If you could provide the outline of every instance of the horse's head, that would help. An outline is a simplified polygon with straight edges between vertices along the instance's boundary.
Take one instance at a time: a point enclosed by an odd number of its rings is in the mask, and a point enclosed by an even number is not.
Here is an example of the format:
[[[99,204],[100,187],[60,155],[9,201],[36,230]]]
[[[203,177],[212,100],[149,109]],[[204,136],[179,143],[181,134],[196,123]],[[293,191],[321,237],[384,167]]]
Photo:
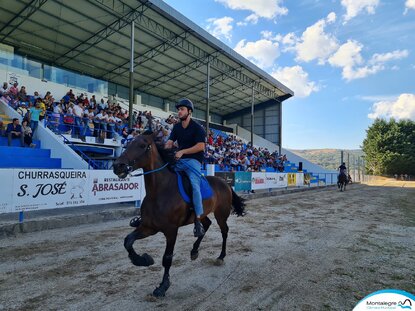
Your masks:
[[[128,174],[140,168],[145,168],[149,167],[154,158],[152,155],[152,149],[155,148],[154,141],[154,134],[143,134],[138,136],[129,143],[125,151],[121,155],[118,159],[116,159],[113,165],[113,171],[118,177],[122,178],[126,178]]]

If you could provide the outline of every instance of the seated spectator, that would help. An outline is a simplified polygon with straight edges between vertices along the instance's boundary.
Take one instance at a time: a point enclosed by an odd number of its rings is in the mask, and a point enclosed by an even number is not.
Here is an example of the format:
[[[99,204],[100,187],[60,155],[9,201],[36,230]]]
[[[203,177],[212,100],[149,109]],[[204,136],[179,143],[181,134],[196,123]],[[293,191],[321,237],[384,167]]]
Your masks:
[[[23,120],[22,123],[22,128],[24,140],[25,144],[31,147],[32,148],[36,147],[36,144],[33,144],[32,137],[32,131],[29,125],[28,124],[27,120]]]
[[[9,94],[9,90],[8,83],[6,82],[4,82],[2,88],[0,90],[0,97],[5,97],[8,102],[10,99]]]
[[[19,93],[18,91],[18,100],[21,102],[27,102],[28,100],[28,98],[25,86],[23,86],[20,89]]]
[[[0,136],[3,136],[4,134],[4,125],[3,120],[4,119],[0,118]]]
[[[21,147],[24,147],[24,136],[23,134],[21,125],[19,123],[19,119],[17,118],[13,118],[12,123],[9,123],[6,130],[6,135],[8,138],[8,146],[11,146],[12,140],[13,139],[20,139],[21,145]]]
[[[23,118],[25,117],[28,111],[27,106],[25,102],[21,102],[17,109],[16,110]]]
[[[18,86],[18,82],[14,82],[13,86],[11,86],[9,90],[9,94],[12,98],[13,99],[18,99],[18,92],[19,94]]]

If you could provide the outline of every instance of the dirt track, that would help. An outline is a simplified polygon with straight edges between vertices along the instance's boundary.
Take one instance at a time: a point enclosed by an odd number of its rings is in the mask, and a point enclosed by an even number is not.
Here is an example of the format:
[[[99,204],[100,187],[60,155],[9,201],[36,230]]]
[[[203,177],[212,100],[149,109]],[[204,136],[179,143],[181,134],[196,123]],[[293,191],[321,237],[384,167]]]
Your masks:
[[[152,255],[156,262],[151,268],[137,268],[130,263],[122,244],[124,236],[130,232],[127,220],[46,231],[0,240],[0,310],[252,310],[351,310],[360,299],[373,291],[395,287],[415,294],[415,183],[384,180],[379,183],[389,187],[352,185],[345,194],[332,189],[292,194],[249,201],[248,214],[245,218],[231,216],[229,223],[228,255],[223,266],[214,266],[214,259],[219,255],[221,241],[219,229],[214,222],[201,246],[197,261],[190,261],[190,250],[194,240],[190,226],[180,230],[171,273],[172,284],[165,297],[154,301],[147,296],[162,279],[161,257],[164,247],[164,238],[161,234],[135,243],[138,253],[146,252]]]

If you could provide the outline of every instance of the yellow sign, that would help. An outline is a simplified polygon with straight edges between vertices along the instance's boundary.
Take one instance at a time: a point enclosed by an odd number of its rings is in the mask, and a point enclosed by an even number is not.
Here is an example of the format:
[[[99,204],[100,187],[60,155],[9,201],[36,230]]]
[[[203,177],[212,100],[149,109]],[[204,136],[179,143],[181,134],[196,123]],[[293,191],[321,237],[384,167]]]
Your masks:
[[[288,186],[296,186],[296,173],[289,173],[287,174],[288,176]]]

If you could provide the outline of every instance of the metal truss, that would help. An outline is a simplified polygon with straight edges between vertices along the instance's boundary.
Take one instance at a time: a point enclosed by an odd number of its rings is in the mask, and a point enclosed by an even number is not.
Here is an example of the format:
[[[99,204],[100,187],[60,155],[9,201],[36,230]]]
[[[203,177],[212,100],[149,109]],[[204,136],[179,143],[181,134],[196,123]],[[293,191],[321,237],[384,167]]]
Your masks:
[[[268,88],[261,84],[260,82],[256,81],[245,74],[240,70],[236,70],[229,65],[217,58],[215,58],[210,60],[211,66],[217,70],[225,74],[229,77],[247,86],[254,87],[258,92],[269,98],[274,98],[278,96],[275,91]],[[152,33],[158,36],[164,41],[168,41],[168,39],[175,36],[175,33],[154,20],[142,14],[138,19],[138,23]],[[197,60],[195,61],[209,57],[208,53],[194,44],[186,40],[183,40],[173,47],[183,51]],[[154,79],[158,80],[162,77]]]
[[[33,0],[28,4],[18,13],[8,22],[0,29],[0,35],[2,38],[0,39],[0,43],[4,42],[5,39],[12,33],[26,20],[45,4],[48,0]],[[9,26],[13,27],[6,33],[4,34],[1,33]]]
[[[118,18],[112,23],[91,36],[55,59],[55,63],[61,65],[65,64],[79,55],[85,53],[89,49],[98,44],[120,30],[128,25],[135,20],[140,16],[144,14],[147,9],[144,5],[141,5],[135,9],[130,11],[126,14]],[[65,58],[62,62],[58,60]]]
[[[135,66],[141,65],[147,61],[151,60],[157,56],[162,54],[176,45],[181,41],[189,37],[189,32],[184,32],[184,33],[177,35],[169,40],[164,42],[157,46],[153,48],[148,49],[147,51],[140,55],[134,58],[134,62]],[[122,68],[124,69],[115,75],[122,75],[130,70],[122,67],[127,65],[131,62],[128,61],[108,71],[104,76],[109,80],[115,76],[111,76],[116,70]]]

